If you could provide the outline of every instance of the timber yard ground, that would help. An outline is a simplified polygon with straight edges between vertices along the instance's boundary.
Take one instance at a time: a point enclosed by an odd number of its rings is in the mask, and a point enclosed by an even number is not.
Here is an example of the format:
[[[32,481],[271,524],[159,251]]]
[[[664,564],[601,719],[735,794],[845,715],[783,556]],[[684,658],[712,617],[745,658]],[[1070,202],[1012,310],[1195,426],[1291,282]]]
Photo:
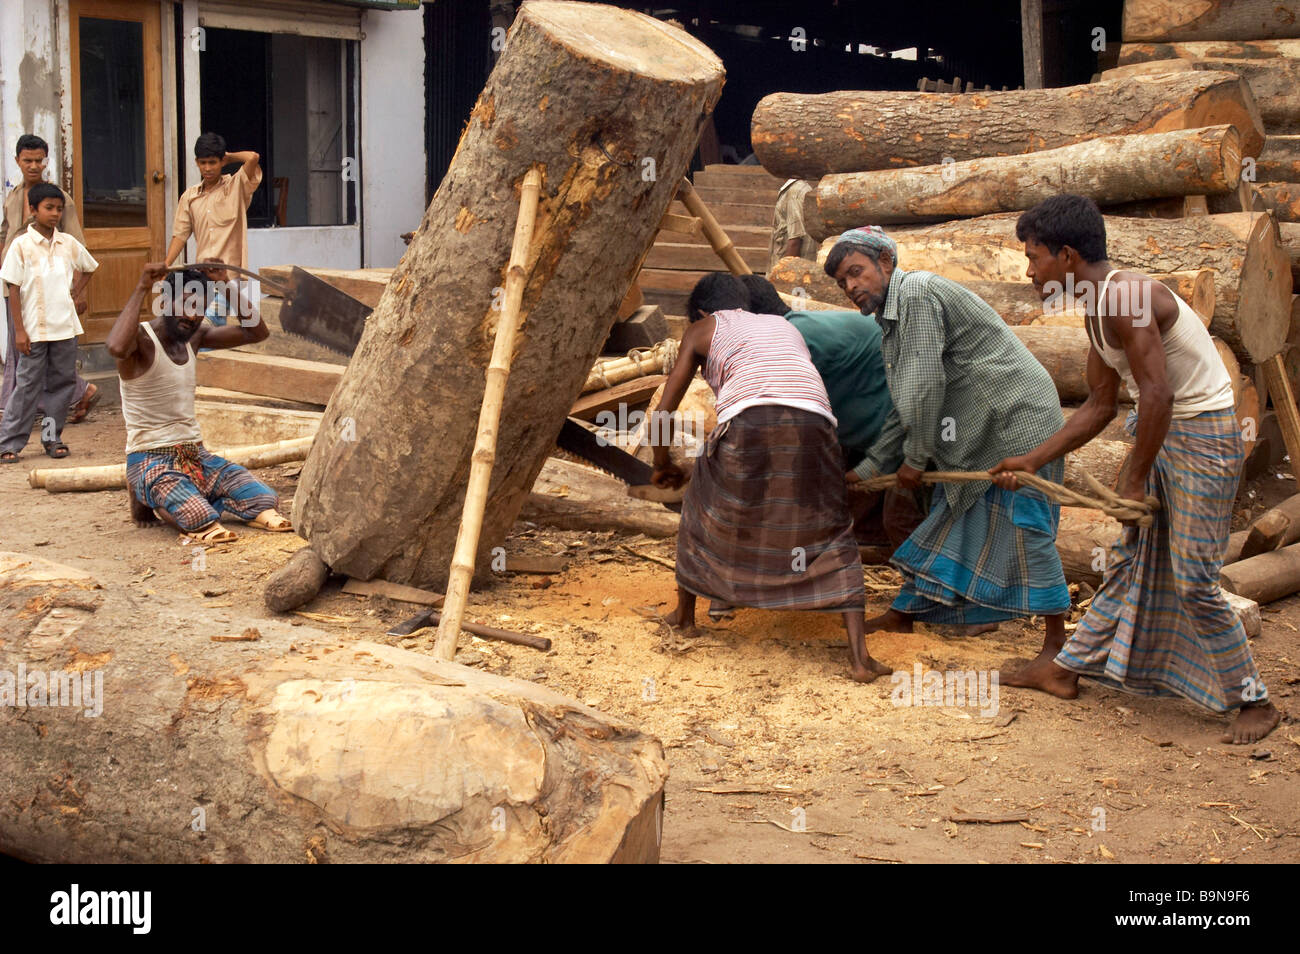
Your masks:
[[[508,676],[537,681],[628,721],[663,740],[670,764],[661,858],[672,863],[781,862],[1300,862],[1300,727],[1291,715],[1258,747],[1233,747],[1217,742],[1226,720],[1178,700],[1138,698],[1086,683],[1077,702],[1002,688],[997,715],[982,715],[978,707],[896,707],[889,677],[863,687],[847,679],[843,630],[835,616],[741,611],[729,622],[705,625],[703,638],[682,645],[635,609],[672,606],[672,570],[673,544],[622,534],[560,531],[518,523],[507,546],[511,554],[568,554],[568,570],[550,577],[511,576],[472,594],[467,619],[552,638],[551,653],[463,637],[459,662]],[[215,636],[231,627],[230,607],[261,613],[263,580],[303,543],[297,536],[264,534],[229,522],[240,540],[206,551],[207,571],[197,574],[171,529],[137,530],[128,520],[125,491],[55,495],[27,488],[28,470],[51,463],[33,443],[18,466],[0,467],[0,549],[33,554],[90,571],[106,586],[130,587],[138,597],[169,591],[193,597],[193,618],[207,618]],[[954,640],[929,631],[869,636],[872,654],[901,670],[1012,670],[1038,650],[1042,631],[1019,621],[986,636]],[[343,594],[335,581],[306,607],[314,625],[345,638],[370,639],[428,652],[429,640],[386,637],[385,629],[416,612],[411,604]],[[1252,642],[1258,663],[1282,711],[1300,711],[1300,597],[1264,606],[1263,634]],[[64,432],[73,456],[56,467],[119,462],[124,435],[118,408],[96,408],[89,420]],[[1254,511],[1296,492],[1294,479],[1274,473],[1255,481]],[[885,607],[892,596],[888,570],[871,572],[869,615]],[[292,496],[298,464],[259,472],[287,499]],[[962,815],[1025,816],[1027,820],[992,824],[949,820]]]

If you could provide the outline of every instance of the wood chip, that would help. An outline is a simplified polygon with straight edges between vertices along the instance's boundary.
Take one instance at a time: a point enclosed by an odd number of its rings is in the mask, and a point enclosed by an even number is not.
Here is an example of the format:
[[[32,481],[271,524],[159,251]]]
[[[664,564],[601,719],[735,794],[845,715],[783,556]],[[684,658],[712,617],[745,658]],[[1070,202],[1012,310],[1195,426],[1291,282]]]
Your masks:
[[[1025,812],[1001,814],[971,813],[958,812],[948,816],[948,820],[957,823],[976,823],[995,824],[1029,822],[1029,815]]]
[[[210,637],[210,641],[223,642],[257,641],[262,638],[259,630],[255,627],[248,627],[239,635],[215,635]]]
[[[297,616],[314,621],[321,622],[347,624],[351,624],[357,622],[356,618],[328,614],[303,611],[293,611]]]
[[[854,857],[859,859],[896,864],[903,864],[904,860],[888,857],[854,852]]]
[[[507,555],[505,559],[505,572],[510,573],[546,575],[561,574],[567,570],[569,561],[567,557],[557,555],[521,556],[511,556]]]

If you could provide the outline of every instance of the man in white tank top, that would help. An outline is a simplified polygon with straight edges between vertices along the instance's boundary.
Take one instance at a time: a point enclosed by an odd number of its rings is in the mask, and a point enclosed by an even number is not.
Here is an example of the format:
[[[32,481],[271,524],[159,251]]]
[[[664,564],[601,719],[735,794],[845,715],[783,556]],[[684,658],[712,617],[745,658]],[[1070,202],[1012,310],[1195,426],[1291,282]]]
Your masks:
[[[255,306],[246,300],[241,303],[242,320],[217,327],[203,321],[211,283],[196,269],[169,274],[161,263],[147,264],[136,287],[106,339],[107,350],[115,358],[121,381],[122,410],[127,427],[127,481],[133,518],[142,526],[161,520],[179,529],[185,538],[202,543],[220,543],[235,539],[235,535],[220,525],[223,512],[262,529],[281,533],[292,529],[290,522],[275,510],[279,502],[276,493],[242,468],[206,451],[194,412],[196,350],[237,347],[265,340],[270,334]],[[158,293],[152,322],[139,322],[141,307],[152,289]]]
[[[1014,471],[1033,471],[1094,439],[1115,416],[1121,382],[1138,402],[1128,424],[1136,442],[1117,489],[1123,497],[1139,501],[1153,495],[1161,504],[1151,527],[1129,526],[1112,550],[1100,589],[1070,640],[1047,641],[1036,659],[1004,685],[1038,689],[1063,698],[1076,698],[1080,674],[1139,695],[1179,695],[1217,712],[1239,712],[1222,741],[1250,745],[1267,735],[1280,721],[1254,662],[1243,626],[1222,595],[1219,580],[1244,452],[1233,404],[1232,383],[1205,328],[1190,307],[1162,284],[1141,273],[1113,268],[1106,256],[1105,220],[1091,198],[1064,194],[1048,199],[1020,217],[1016,229],[1029,261],[1027,274],[1046,299],[1065,291],[1085,306],[1090,345],[1087,368],[1090,396],[1062,429],[1029,453],[1004,460],[993,470],[1001,487],[1015,489]]]

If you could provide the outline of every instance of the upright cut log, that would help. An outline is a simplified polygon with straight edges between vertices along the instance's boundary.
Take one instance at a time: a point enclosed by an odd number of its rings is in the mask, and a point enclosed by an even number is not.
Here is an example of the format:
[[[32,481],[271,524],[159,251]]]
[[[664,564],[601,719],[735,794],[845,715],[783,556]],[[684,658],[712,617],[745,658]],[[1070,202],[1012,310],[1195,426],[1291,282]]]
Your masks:
[[[1121,47],[1118,59],[1119,66],[1160,60],[1213,58],[1240,59],[1283,57],[1300,57],[1300,40],[1292,39],[1277,40],[1231,41],[1194,41],[1171,43],[1153,43],[1125,42]]]
[[[1256,189],[1263,198],[1266,206],[1279,222],[1300,223],[1300,185],[1287,182],[1268,182],[1257,184]],[[1297,86],[1297,96],[1300,96],[1300,86]]]
[[[219,623],[184,594],[162,593],[140,602],[123,586],[100,587],[88,574],[25,554],[0,553],[0,676],[0,752],[0,852],[35,862],[304,863],[655,861],[666,765],[659,740],[544,687],[371,642],[343,641],[319,630],[233,612],[230,623]],[[24,701],[42,708],[19,707],[15,674],[25,671]],[[220,636],[254,638],[256,642],[213,640]]]
[[[1282,182],[1295,183],[1300,182],[1300,135],[1289,135],[1275,136],[1266,136],[1265,145],[1256,161],[1254,182]]]
[[[1218,41],[1238,41],[1300,38],[1300,3],[1294,0],[1167,0],[1125,0],[1122,27],[1125,42]]]
[[[295,522],[323,560],[339,573],[440,589],[447,576],[475,435],[476,415],[505,268],[523,173],[535,163],[545,176],[523,301],[523,320],[505,399],[477,565],[505,538],[609,332],[621,299],[689,161],[701,126],[720,95],[722,64],[706,47],[670,24],[633,12],[587,3],[532,2],[522,8],[438,192],[374,313],[328,409],[295,497]]]
[[[964,94],[875,91],[843,91],[820,94],[773,93],[760,101],[753,114],[751,142],[764,167],[775,176],[818,179],[827,174],[868,171],[1034,152],[1110,135],[1164,131],[1224,124],[1236,126],[1244,155],[1257,156],[1263,144],[1263,125],[1249,88],[1234,74],[1190,72],[1105,81],[1074,87]]]
[[[1297,96],[1297,89],[1300,85],[1300,60],[1284,57],[1234,60],[1214,58],[1161,60],[1120,66],[1102,73],[1102,80],[1117,80],[1142,75],[1192,71],[1237,74],[1248,84],[1265,127],[1271,133],[1295,132],[1300,124],[1300,100]]]
[[[1223,125],[1158,133],[1109,136],[1024,155],[993,157],[900,169],[834,174],[823,177],[805,201],[815,203],[827,235],[868,223],[882,225],[911,222],[929,222],[1030,208],[1045,199],[1063,192],[1087,195],[1102,205],[1161,197],[1223,193],[1235,188],[1240,180],[1242,159],[1240,137],[1234,126]]]
[[[1286,340],[1290,309],[1291,279],[1287,250],[1283,247],[1277,224],[1270,215],[1236,213],[1177,220],[1106,217],[1108,255],[1114,265],[1159,273],[1205,268],[1216,270],[1216,302],[1211,331],[1255,364],[1279,352]],[[956,280],[1021,280],[1025,269],[1023,243],[1015,239],[1016,214],[1001,214],[934,225],[899,228],[889,233],[898,242],[900,262],[907,268],[934,271]]]

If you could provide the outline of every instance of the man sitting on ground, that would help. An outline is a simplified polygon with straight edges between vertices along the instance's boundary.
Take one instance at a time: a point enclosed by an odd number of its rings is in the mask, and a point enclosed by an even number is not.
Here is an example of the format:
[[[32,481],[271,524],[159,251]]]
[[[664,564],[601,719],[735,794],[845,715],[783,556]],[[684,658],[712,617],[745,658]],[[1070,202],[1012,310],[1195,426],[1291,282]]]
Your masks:
[[[236,536],[218,522],[223,512],[267,531],[291,531],[291,523],[276,510],[278,498],[274,491],[240,467],[206,451],[194,411],[196,350],[238,347],[266,340],[270,333],[253,303],[244,301],[240,312],[252,318],[218,327],[202,321],[208,300],[209,281],[197,269],[168,274],[163,264],[149,263],[105,342],[118,367],[123,413],[127,430],[127,481],[133,517],[141,527],[160,519],[180,530],[186,539],[205,544],[233,541]],[[155,305],[156,318],[146,323],[138,320],[144,298],[155,285],[160,286],[160,299]]]

